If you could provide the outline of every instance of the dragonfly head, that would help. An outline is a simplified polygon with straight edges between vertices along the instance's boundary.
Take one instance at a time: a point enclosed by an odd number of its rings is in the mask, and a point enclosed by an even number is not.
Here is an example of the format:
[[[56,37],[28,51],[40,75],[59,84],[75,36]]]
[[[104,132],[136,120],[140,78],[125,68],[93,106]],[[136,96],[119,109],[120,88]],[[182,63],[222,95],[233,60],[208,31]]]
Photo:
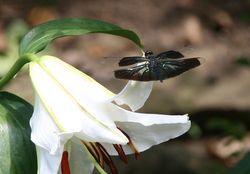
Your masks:
[[[145,53],[145,57],[152,55],[153,55],[153,52],[149,50],[148,49]]]

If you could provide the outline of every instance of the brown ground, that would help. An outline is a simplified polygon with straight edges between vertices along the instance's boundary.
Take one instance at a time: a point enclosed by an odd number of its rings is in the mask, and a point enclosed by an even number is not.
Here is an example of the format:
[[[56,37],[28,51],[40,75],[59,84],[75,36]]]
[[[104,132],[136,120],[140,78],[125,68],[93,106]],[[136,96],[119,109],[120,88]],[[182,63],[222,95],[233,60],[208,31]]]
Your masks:
[[[182,52],[187,56],[199,56],[205,59],[204,64],[198,68],[186,73],[181,76],[167,80],[162,83],[156,82],[151,96],[142,110],[146,112],[169,113],[175,112],[182,113],[193,113],[204,109],[235,110],[242,111],[249,110],[250,106],[250,68],[240,66],[235,63],[238,58],[245,57],[250,57],[250,21],[249,16],[250,2],[230,0],[226,1],[217,1],[205,0],[201,1],[193,0],[179,0],[175,1],[167,0],[163,1],[159,0],[150,0],[138,1],[128,0],[114,1],[116,0],[104,1],[98,0],[94,1],[90,0],[60,1],[46,5],[46,1],[39,0],[35,3],[31,1],[10,1],[0,0],[0,51],[4,53],[8,50],[7,30],[8,26],[18,18],[23,19],[30,26],[38,24],[49,19],[64,17],[79,17],[101,19],[135,31],[140,37],[144,45],[146,50],[149,49],[155,52],[159,52],[171,49],[175,49]],[[117,60],[104,60],[104,57],[116,57],[139,54],[140,52],[132,43],[117,37],[98,34],[88,36],[60,39],[54,42],[53,46],[47,51],[62,58],[93,77],[114,91],[118,92],[126,82],[112,78],[112,71]],[[14,92],[32,102],[32,89],[28,78],[25,73],[20,75],[9,85],[4,89]],[[198,148],[204,147],[200,144],[204,140],[196,142],[192,141]]]

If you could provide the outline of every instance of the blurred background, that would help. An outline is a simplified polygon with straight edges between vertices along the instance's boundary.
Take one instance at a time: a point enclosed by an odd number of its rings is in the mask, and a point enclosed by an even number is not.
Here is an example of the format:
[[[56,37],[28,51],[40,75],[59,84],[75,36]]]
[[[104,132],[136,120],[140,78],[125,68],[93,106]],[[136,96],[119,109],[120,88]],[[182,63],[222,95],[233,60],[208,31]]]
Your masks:
[[[141,1],[125,0],[118,1],[114,0],[105,1],[97,0],[76,0],[72,1],[62,0],[51,1],[47,0],[0,0],[0,77],[5,74],[18,57],[18,45],[22,37],[31,27],[52,19],[68,17],[77,17],[97,19],[106,21],[134,31],[139,35],[146,50],[151,50],[157,53],[172,49],[180,51],[187,57],[196,56],[202,57],[206,60],[201,66],[175,78],[155,83],[152,94],[140,112],[171,114],[180,114],[189,113],[192,121],[192,127],[188,133],[181,137],[155,147],[141,154],[141,158],[138,162],[130,155],[129,160],[129,165],[122,164],[118,159],[114,158],[121,174],[150,174],[154,173],[179,174],[222,174],[232,170],[240,172],[237,167],[239,160],[247,161],[250,147],[250,58],[250,0],[223,0],[219,1],[211,0],[164,0],[145,0]],[[119,57],[141,55],[140,50],[132,43],[125,39],[113,36],[101,34],[91,34],[79,37],[69,37],[55,40],[42,54],[50,54],[59,57],[88,74],[113,91],[119,92],[127,81],[115,79],[112,72],[115,68]],[[33,95],[30,81],[25,68],[5,89],[20,96],[33,103]]]

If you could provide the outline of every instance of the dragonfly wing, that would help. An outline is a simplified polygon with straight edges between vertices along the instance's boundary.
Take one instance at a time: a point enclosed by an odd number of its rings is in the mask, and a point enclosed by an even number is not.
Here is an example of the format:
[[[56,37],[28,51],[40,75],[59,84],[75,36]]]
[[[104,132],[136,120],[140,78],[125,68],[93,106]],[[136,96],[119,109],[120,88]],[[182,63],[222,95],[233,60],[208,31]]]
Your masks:
[[[198,58],[194,58],[176,59],[170,59],[160,60],[158,63],[160,79],[165,79],[169,78],[174,77],[187,71],[200,65],[201,63],[200,58],[196,57]]]
[[[114,72],[115,77],[119,79],[135,80],[138,81],[148,81],[152,80],[150,71],[149,70],[148,66],[142,65],[141,66],[137,66],[126,69],[122,69],[116,70]]]
[[[163,52],[157,55],[156,58],[162,59],[169,58],[174,58],[178,59],[179,58],[183,58],[184,56],[184,55],[177,51],[172,50],[168,50],[170,51]]]
[[[139,56],[136,56],[132,57],[126,57],[122,58],[119,62],[119,66],[126,66],[131,65],[142,62],[146,61],[148,60],[144,57]]]

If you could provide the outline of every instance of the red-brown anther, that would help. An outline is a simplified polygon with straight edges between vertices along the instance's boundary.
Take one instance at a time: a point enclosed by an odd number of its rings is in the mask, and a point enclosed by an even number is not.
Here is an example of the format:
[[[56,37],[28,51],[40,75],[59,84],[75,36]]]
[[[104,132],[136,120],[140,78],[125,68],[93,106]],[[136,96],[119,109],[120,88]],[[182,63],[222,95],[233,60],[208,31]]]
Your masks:
[[[68,152],[66,151],[64,151],[62,156],[61,167],[61,173],[64,174],[70,174],[70,169],[68,159]]]
[[[117,144],[113,144],[114,147],[119,155],[120,159],[125,163],[128,164],[128,162],[125,154],[121,145]]]
[[[99,143],[97,141],[96,143],[92,142],[86,142],[82,141],[83,144],[87,149],[93,158],[98,162],[100,166],[104,169],[104,164],[107,164],[109,167],[112,174],[118,174],[118,171],[106,149]],[[117,152],[120,158],[123,162],[127,164],[128,162],[124,151],[121,144],[113,144],[113,146]],[[130,149],[134,152],[136,160],[139,159],[140,155],[135,146],[130,138],[124,131],[119,128],[118,128],[127,138],[129,141],[127,145],[129,145]],[[61,173],[64,174],[71,174],[69,173]]]
[[[94,150],[92,150],[94,149],[90,147],[93,147],[83,141],[82,142],[88,150],[90,154],[94,157],[97,162],[98,160],[98,154],[96,154]]]
[[[106,150],[100,143],[96,143],[96,144],[100,149],[101,152],[103,156],[103,158],[105,162],[109,167],[112,174],[118,174],[118,171],[113,162],[110,156]]]
[[[135,147],[132,141],[131,142],[129,138],[129,143],[128,144],[133,151],[134,151],[135,159],[138,160],[140,159],[140,154]]]
[[[104,162],[102,154],[100,148],[95,144],[97,143],[90,143],[92,148],[93,148],[96,153],[98,157],[98,161],[101,167],[104,168]]]
[[[117,127],[127,138],[129,140],[128,145],[130,146],[131,150],[135,151],[134,152],[135,158],[137,161],[140,157],[140,154],[138,150],[137,150],[135,145],[133,143],[130,137],[122,130],[118,127]]]

